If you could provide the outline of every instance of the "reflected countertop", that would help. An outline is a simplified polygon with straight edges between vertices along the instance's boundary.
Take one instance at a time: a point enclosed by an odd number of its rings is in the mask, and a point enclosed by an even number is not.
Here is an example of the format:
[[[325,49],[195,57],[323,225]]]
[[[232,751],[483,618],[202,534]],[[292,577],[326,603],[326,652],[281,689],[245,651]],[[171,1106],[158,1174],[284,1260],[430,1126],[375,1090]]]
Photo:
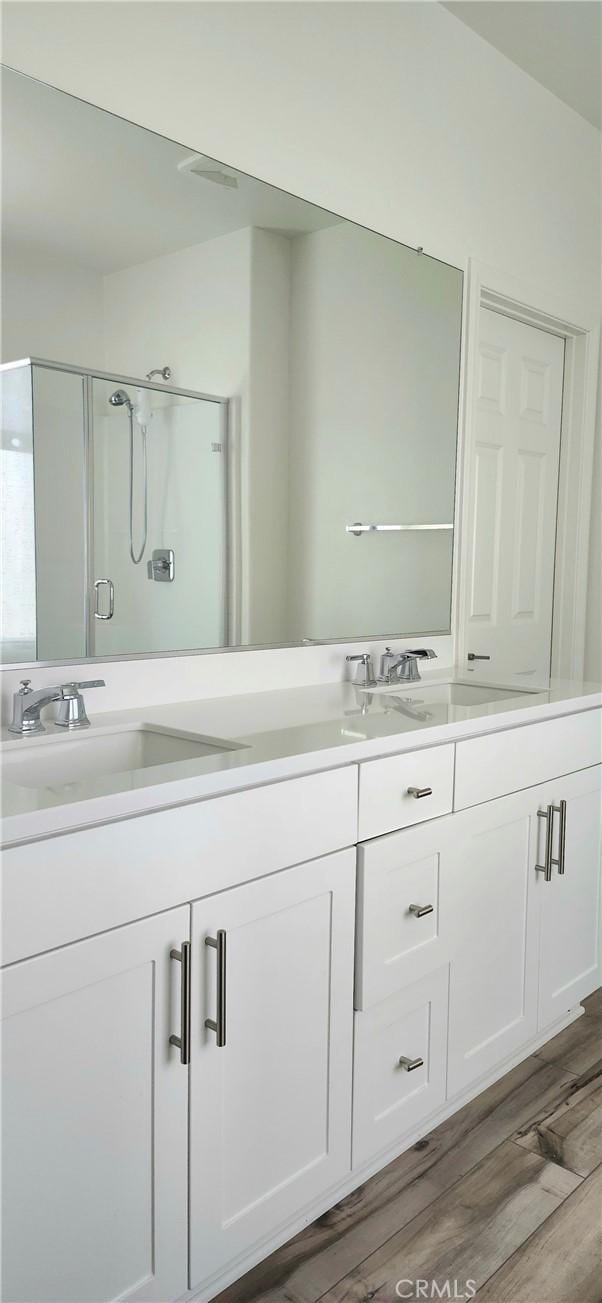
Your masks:
[[[269,691],[92,715],[87,737],[145,725],[221,740],[240,748],[191,759],[87,779],[59,788],[27,786],[3,782],[2,843],[9,845],[287,778],[534,722],[602,705],[602,686],[582,681],[550,680],[546,690],[536,691],[497,682],[493,677],[439,672],[385,691],[365,691],[348,682]],[[4,756],[21,747],[70,746],[71,736],[49,726],[41,738],[22,740],[2,731]],[[491,689],[496,699],[463,704],[463,691],[450,692],[449,685]]]

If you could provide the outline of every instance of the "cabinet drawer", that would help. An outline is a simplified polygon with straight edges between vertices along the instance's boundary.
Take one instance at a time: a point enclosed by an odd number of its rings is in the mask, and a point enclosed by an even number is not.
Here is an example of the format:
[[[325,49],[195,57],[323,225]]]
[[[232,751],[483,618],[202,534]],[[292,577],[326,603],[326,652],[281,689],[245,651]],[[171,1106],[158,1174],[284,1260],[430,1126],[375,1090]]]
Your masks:
[[[451,844],[453,815],[371,841],[358,847],[356,973],[355,978],[355,1009],[366,1009],[440,966],[448,956],[443,953],[440,932],[440,876]]]
[[[359,839],[364,840],[444,814],[452,810],[454,759],[454,746],[450,744],[364,763],[360,767],[359,816]],[[418,797],[417,792],[426,792]]]
[[[354,844],[356,840],[357,768],[352,766],[268,785],[61,836],[5,851],[3,858],[3,963],[9,963],[172,907]]]
[[[397,1142],[444,1103],[446,1091],[446,1064],[448,971],[447,966],[408,988],[402,993],[383,1001],[368,1012],[355,1013],[354,1099],[353,1110],[353,1167],[358,1167]]]
[[[602,756],[602,711],[594,709],[457,743],[454,809],[461,809],[600,763]]]

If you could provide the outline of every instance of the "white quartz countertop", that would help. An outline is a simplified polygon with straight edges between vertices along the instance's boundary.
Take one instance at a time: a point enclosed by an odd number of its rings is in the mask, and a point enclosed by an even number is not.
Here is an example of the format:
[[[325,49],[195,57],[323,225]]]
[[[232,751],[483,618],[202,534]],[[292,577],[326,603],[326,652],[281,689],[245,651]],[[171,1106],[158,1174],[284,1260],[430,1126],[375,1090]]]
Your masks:
[[[425,674],[420,682],[400,685],[392,692],[367,692],[347,683],[285,689],[91,715],[88,737],[146,725],[228,742],[239,749],[52,786],[22,786],[13,781],[3,783],[2,842],[6,846],[291,777],[526,724],[602,705],[602,686],[581,681],[551,680],[546,691],[513,695],[515,688],[507,688],[508,695],[483,704],[453,705],[437,699],[441,685],[451,682],[505,688],[494,680],[442,672]],[[70,747],[73,736],[50,725],[40,738],[22,740],[2,731],[2,753],[6,758],[20,748]]]

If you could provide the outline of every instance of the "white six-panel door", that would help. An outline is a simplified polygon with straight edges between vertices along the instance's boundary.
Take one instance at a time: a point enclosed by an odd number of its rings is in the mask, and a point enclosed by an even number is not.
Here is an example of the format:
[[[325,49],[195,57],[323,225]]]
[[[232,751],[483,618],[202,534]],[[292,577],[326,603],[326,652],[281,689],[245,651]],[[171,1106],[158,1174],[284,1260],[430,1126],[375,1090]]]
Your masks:
[[[3,1202],[3,1298],[12,1303],[78,1303],[89,1299],[127,1303],[172,1300],[186,1289],[187,1071],[168,1038],[180,1030],[179,967],[169,955],[189,933],[190,908],[182,907],[17,964],[4,971],[2,983],[3,1024],[2,1170],[4,1191],[11,1194]]]
[[[190,1286],[208,1282],[350,1171],[355,853],[350,849],[210,897],[193,906],[192,941],[192,1045],[190,1091]],[[206,1019],[217,1022],[216,948],[206,945],[206,938],[216,939],[218,930],[226,932],[226,1045],[218,1046],[215,1032],[205,1026]]]
[[[464,661],[468,652],[490,657],[490,667],[497,675],[520,674],[528,687],[544,682],[550,670],[555,542],[564,357],[564,339],[482,307],[470,439],[466,457],[467,481],[467,527],[462,549],[461,652]]]

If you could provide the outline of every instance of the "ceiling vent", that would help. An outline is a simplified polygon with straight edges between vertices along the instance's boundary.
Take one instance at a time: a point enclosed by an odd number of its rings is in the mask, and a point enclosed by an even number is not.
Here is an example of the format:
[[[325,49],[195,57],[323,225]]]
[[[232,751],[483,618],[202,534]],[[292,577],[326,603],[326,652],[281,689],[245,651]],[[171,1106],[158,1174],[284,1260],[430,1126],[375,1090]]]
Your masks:
[[[238,180],[236,176],[228,173],[217,166],[208,166],[208,161],[201,155],[192,155],[179,162],[177,166],[179,171],[190,173],[202,179],[227,188],[238,189]]]

